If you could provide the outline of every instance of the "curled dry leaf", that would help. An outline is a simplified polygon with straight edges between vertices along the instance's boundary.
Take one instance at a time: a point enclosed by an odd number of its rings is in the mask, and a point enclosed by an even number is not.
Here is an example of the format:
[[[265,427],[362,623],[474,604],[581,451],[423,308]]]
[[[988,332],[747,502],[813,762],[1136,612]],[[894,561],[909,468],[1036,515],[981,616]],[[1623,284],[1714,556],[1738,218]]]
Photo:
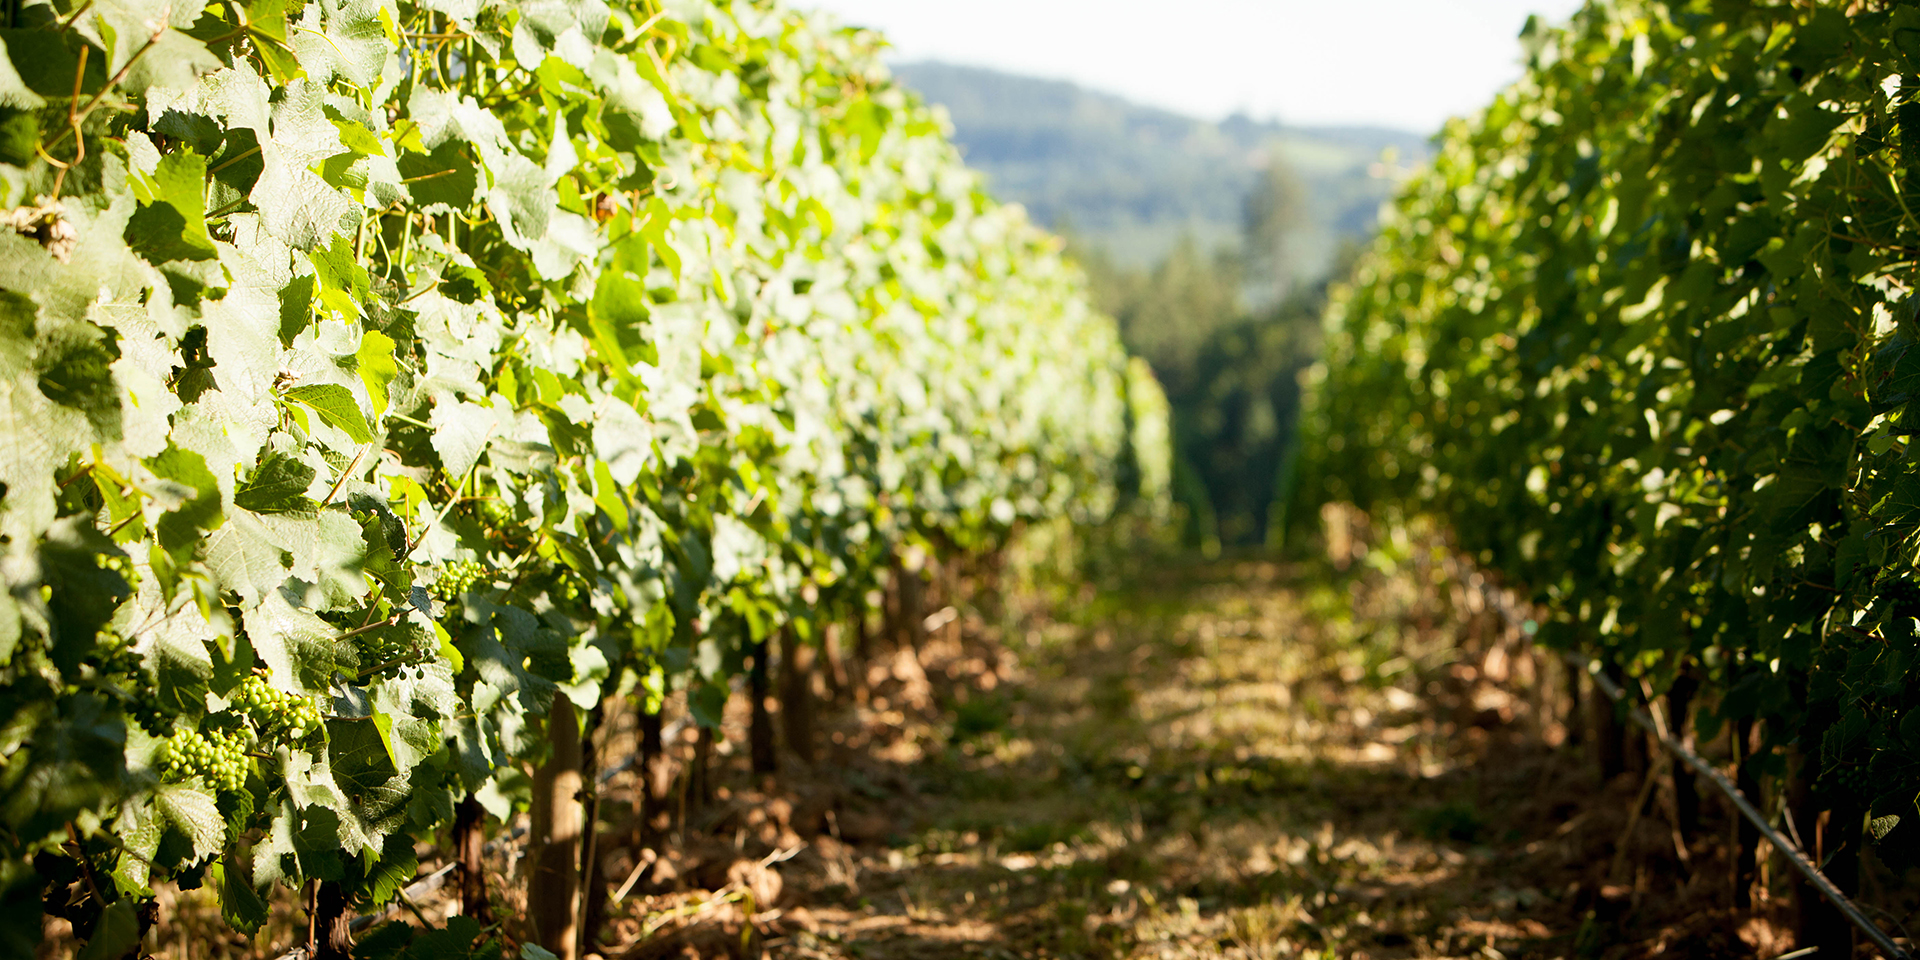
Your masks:
[[[25,205],[11,209],[5,215],[6,225],[17,233],[34,240],[62,263],[68,262],[77,240],[77,230],[65,217],[64,207],[58,199],[42,197],[33,205]]]

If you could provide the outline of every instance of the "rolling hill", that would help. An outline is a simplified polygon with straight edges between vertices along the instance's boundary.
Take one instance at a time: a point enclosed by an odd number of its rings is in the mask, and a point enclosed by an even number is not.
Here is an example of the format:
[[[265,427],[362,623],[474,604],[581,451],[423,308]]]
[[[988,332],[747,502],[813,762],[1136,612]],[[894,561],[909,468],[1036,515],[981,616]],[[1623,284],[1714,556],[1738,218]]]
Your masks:
[[[1302,277],[1321,271],[1341,238],[1365,236],[1395,183],[1394,171],[1426,158],[1426,137],[1404,131],[1367,127],[1296,127],[1238,116],[1216,123],[1141,105],[1065,82],[1021,76],[980,68],[925,61],[894,64],[895,73],[932,102],[946,107],[969,165],[984,172],[996,197],[1025,204],[1038,221],[1105,249],[1118,263],[1144,265],[1161,257],[1185,232],[1209,247],[1239,240],[1244,200],[1276,156],[1295,172],[1307,204],[1296,269]],[[1380,162],[1389,148],[1396,158],[1391,167]]]

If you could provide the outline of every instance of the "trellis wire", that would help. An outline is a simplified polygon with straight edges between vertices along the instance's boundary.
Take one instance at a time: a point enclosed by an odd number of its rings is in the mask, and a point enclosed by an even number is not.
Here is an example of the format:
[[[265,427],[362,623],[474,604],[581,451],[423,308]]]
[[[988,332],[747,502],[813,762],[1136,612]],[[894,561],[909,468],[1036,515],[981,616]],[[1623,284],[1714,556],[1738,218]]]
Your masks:
[[[1626,691],[1605,674],[1598,661],[1567,653],[1566,660],[1572,667],[1589,675],[1597,686],[1613,701],[1624,706],[1630,719],[1655,737],[1662,747],[1695,772],[1707,778],[1770,843],[1784,854],[1791,865],[1861,931],[1893,960],[1913,960],[1912,955],[1899,947],[1889,935],[1867,917],[1818,867],[1792,840],[1775,829],[1760,811],[1727,776],[1661,728],[1652,718],[1629,699]],[[1491,608],[1495,610],[1513,627],[1527,634],[1526,625],[1532,621],[1515,613],[1510,598],[1483,581],[1478,586]]]

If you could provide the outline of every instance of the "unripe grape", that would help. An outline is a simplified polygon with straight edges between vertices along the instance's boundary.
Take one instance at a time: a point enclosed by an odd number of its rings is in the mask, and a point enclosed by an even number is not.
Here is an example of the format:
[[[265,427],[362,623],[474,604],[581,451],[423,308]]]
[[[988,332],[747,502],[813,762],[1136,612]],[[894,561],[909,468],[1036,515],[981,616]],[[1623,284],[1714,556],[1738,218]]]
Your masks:
[[[170,782],[185,782],[197,780],[219,791],[237,791],[244,788],[250,762],[246,752],[249,738],[243,733],[215,731],[208,732],[180,729],[162,743],[159,756],[163,780]]]
[[[304,739],[319,727],[319,709],[310,697],[278,690],[269,685],[263,677],[256,675],[245,679],[230,698],[235,705],[240,707],[263,738],[281,738],[296,742]]]
[[[443,601],[449,601],[470,589],[481,580],[486,568],[476,561],[466,560],[446,564],[439,572],[437,579],[430,589],[434,597]]]

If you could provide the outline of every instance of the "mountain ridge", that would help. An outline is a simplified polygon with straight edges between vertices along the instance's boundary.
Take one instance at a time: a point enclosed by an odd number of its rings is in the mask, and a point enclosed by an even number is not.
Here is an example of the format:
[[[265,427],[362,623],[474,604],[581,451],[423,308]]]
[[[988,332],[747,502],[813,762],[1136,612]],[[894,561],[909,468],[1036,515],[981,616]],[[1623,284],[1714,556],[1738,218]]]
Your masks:
[[[988,187],[1000,199],[1024,204],[1038,222],[1102,249],[1119,263],[1142,265],[1155,262],[1187,235],[1207,247],[1237,244],[1247,198],[1276,157],[1287,165],[1300,185],[1304,207],[1294,270],[1304,278],[1326,268],[1342,239],[1362,239],[1371,229],[1379,207],[1397,188],[1396,168],[1426,160],[1426,136],[1379,126],[1293,126],[1236,115],[1216,123],[1074,84],[937,61],[894,63],[894,74],[926,99],[945,108],[967,163],[986,175]],[[1380,163],[1389,148],[1397,157],[1393,168]]]

